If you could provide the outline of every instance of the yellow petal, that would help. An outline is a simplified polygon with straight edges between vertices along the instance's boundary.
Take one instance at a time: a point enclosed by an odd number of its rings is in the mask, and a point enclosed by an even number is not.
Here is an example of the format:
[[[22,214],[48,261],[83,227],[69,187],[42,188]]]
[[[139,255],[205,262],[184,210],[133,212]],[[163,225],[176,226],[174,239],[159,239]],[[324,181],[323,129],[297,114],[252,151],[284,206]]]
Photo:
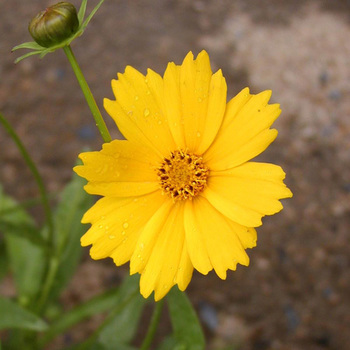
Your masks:
[[[197,150],[195,151],[199,154],[203,154],[208,148],[212,143],[216,136],[221,125],[223,120],[226,107],[227,87],[225,79],[222,75],[221,69],[219,70],[211,78],[208,96],[208,104],[206,113],[203,111],[201,115],[199,115],[199,119],[201,122],[200,128],[200,132],[196,136],[200,138],[200,142]]]
[[[226,83],[221,71],[219,71],[213,75],[210,66],[209,55],[203,50],[194,61],[192,51],[186,56],[181,66],[169,65],[164,75],[164,86],[165,106],[171,131],[178,146],[189,149],[196,153],[200,154],[204,152],[212,142],[221,124],[223,118],[226,105]]]
[[[123,74],[118,74],[118,80],[112,80],[112,88],[116,98],[116,101],[105,99],[104,104],[105,108],[117,124],[120,130],[128,140],[144,144],[151,148],[159,154],[166,155],[176,147],[169,129],[167,119],[159,103],[162,92],[155,89],[154,83],[157,79],[158,88],[161,81],[155,77],[156,72],[149,73],[146,77],[132,67],[128,66]]]
[[[292,193],[283,182],[285,175],[281,167],[271,164],[250,162],[226,171],[218,172],[211,172],[207,187],[203,194],[219,211],[235,222],[250,227],[255,227],[261,225],[261,217],[274,214],[278,212],[283,208],[279,199],[291,197]]]
[[[140,195],[152,192],[159,188],[155,169],[160,159],[149,149],[145,147],[141,148],[136,144],[129,141],[116,140],[103,145],[103,149],[99,152],[88,152],[78,155],[83,161],[85,165],[77,166],[73,169],[77,174],[85,178],[90,182],[84,187],[88,193],[102,195],[123,197]]]
[[[176,276],[179,268],[183,250],[184,241],[183,212],[183,203],[178,203],[173,205],[173,207],[166,220],[162,228],[158,233],[157,237],[144,269],[142,272],[140,283],[140,289],[141,293],[144,297],[148,297],[154,289],[155,295],[155,300],[157,301],[163,297],[176,283],[175,275]]]
[[[156,243],[159,233],[162,229],[167,218],[171,211],[173,207],[173,202],[167,198],[167,199],[164,203],[150,219],[147,223],[143,229],[133,255],[130,261],[130,275],[138,272],[141,273],[145,267],[151,254],[153,248]]]
[[[227,107],[223,123],[213,143],[205,154],[205,159],[211,169],[218,170],[222,170],[239,165],[251,159],[264,151],[277,135],[277,131],[268,129],[280,114],[280,109],[278,104],[268,105],[267,103],[271,95],[271,91],[265,91],[257,95],[249,95],[248,91],[245,89],[235,98],[230,101]]]
[[[204,198],[200,196],[191,201],[193,202],[191,208],[193,222],[200,233],[199,238],[201,242],[197,242],[192,249],[196,249],[198,245],[204,244],[211,264],[217,274],[220,278],[225,279],[227,269],[235,270],[237,263],[245,265],[249,265],[249,259],[237,234],[237,229],[233,230],[226,217],[219,212]],[[188,233],[186,229],[186,240]],[[240,227],[241,230],[245,228]]]
[[[188,199],[185,203],[184,221],[186,236],[186,244],[189,256],[193,265],[193,267],[201,273],[205,275],[213,269],[212,264],[210,260],[206,245],[203,239],[198,222],[198,220],[195,215],[195,200],[189,201]]]
[[[164,101],[165,111],[170,129],[174,140],[176,144],[179,148],[186,149],[184,130],[182,119],[181,101],[180,88],[179,89],[180,81],[180,67],[171,62],[168,65],[166,70],[164,74]]]
[[[192,277],[193,271],[193,265],[191,261],[189,256],[188,251],[186,244],[184,244],[177,273],[175,277],[177,283],[180,290],[183,291],[186,289]]]
[[[137,240],[143,227],[164,202],[165,198],[158,191],[146,196],[124,199],[106,197],[99,200],[84,216],[83,221],[92,223],[91,227],[85,235],[81,239],[81,245],[86,246],[92,244],[90,254],[93,259],[99,259],[111,256],[117,265],[121,265],[129,260],[135,248]]]

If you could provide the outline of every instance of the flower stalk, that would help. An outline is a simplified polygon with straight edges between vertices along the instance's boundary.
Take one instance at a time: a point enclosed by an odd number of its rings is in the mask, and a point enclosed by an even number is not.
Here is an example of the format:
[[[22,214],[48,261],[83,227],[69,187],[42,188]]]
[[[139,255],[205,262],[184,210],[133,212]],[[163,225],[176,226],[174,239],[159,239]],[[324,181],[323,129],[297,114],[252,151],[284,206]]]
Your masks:
[[[96,124],[105,143],[109,143],[111,141],[111,137],[102,116],[93,96],[77,61],[70,46],[62,47],[70,63],[77,78],[79,84],[81,88],[91,111],[95,120]]]
[[[164,299],[161,299],[160,301],[155,304],[155,308],[152,317],[147,333],[143,342],[140,348],[140,350],[147,350],[150,348],[159,324],[162,311],[164,304]]]
[[[0,113],[0,121],[3,126],[14,142],[21,153],[28,167],[32,173],[35,180],[39,189],[42,204],[45,214],[46,220],[48,227],[48,235],[47,242],[49,251],[54,251],[54,241],[53,236],[54,232],[53,217],[51,208],[49,202],[48,193],[46,189],[42,178],[35,164],[30,155],[27,151],[24,145],[15,131],[5,117]]]

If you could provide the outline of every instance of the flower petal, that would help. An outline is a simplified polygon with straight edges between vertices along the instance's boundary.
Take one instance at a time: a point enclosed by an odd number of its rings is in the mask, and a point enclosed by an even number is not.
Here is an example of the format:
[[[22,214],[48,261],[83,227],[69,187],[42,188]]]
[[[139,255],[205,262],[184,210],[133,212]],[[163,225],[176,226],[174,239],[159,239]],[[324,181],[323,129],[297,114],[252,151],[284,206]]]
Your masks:
[[[195,201],[190,201],[186,200],[185,205],[184,220],[186,236],[186,244],[189,256],[193,265],[193,267],[201,273],[205,275],[213,268],[210,260],[206,245],[204,241],[199,227],[198,226],[197,219],[195,215]]]
[[[173,203],[169,201],[155,214],[145,227],[138,241],[137,246],[131,260],[131,273],[137,272],[141,273],[140,287],[141,293],[146,298],[155,290],[155,300],[161,299],[177,281],[176,277],[179,275],[179,267],[182,270],[181,275],[182,284],[188,283],[192,273],[191,267],[184,259],[184,237],[183,216],[183,203]]]
[[[110,196],[134,196],[152,192],[159,188],[158,181],[155,170],[159,159],[151,150],[145,147],[141,148],[136,144],[125,140],[116,140],[103,145],[103,149],[99,152],[86,152],[79,155],[85,165],[77,166],[73,169],[78,175],[86,178],[89,182],[85,187],[87,193]]]
[[[125,199],[106,197],[99,200],[84,216],[82,221],[85,223],[91,222],[92,226],[81,239],[82,246],[93,245],[90,250],[90,254],[93,259],[99,259],[111,256],[117,265],[121,265],[129,260],[134,250],[141,231],[146,223],[164,202],[164,197],[158,191],[149,195],[138,197]]]
[[[176,66],[170,63],[164,75],[164,86],[165,106],[171,131],[178,146],[182,148],[187,148],[196,153],[200,154],[204,152],[212,142],[221,124],[224,114],[226,103],[226,97],[227,87],[221,71],[219,71],[213,75],[210,66],[209,56],[205,51],[201,51],[194,61],[192,51],[186,56],[181,66]]]
[[[210,168],[214,170],[223,170],[237,166],[253,158],[265,150],[268,146],[277,136],[277,131],[269,128],[279,115],[281,111],[278,104],[267,105],[268,101],[271,95],[271,91],[265,91],[256,95],[250,95],[248,89],[244,89],[234,98],[228,103],[223,123],[217,135],[215,140],[205,154],[204,158]]]
[[[243,232],[247,232],[247,228],[238,225],[235,227],[229,224],[229,220],[218,211],[204,198],[200,196],[192,200],[192,204],[187,207],[190,213],[191,226],[185,226],[186,232],[186,240],[195,228],[200,233],[198,242],[188,242],[188,247],[190,254],[199,246],[204,245],[212,267],[220,278],[225,279],[227,269],[235,270],[237,263],[248,266],[249,259],[239,238],[238,234],[243,234]],[[197,268],[195,261],[193,261],[194,268]]]
[[[112,80],[112,88],[116,98],[115,102],[105,98],[104,105],[107,111],[115,121],[123,135],[130,141],[146,145],[151,148],[157,153],[163,155],[168,155],[170,151],[176,148],[168,126],[168,122],[159,103],[162,98],[162,82],[161,77],[154,72],[149,70],[147,76],[145,76],[132,67],[128,66],[125,70],[125,74],[118,74],[118,80]]]
[[[202,195],[209,200],[209,202],[223,214],[235,222],[248,227],[256,227],[261,225],[261,218],[266,215],[271,215],[280,211],[283,207],[279,200],[283,198],[291,197],[292,193],[283,182],[285,175],[281,167],[272,164],[249,162],[237,167],[226,171],[218,172],[211,172],[208,185]]]

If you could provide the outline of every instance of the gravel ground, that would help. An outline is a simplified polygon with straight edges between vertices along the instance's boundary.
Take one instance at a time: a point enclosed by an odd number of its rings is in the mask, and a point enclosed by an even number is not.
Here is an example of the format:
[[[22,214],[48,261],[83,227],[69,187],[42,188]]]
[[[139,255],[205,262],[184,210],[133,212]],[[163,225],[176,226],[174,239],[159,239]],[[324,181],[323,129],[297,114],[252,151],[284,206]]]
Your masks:
[[[203,48],[209,52],[213,69],[222,68],[228,83],[228,93],[230,97],[247,85],[253,93],[272,88],[274,101],[281,103],[283,113],[276,123],[280,135],[260,159],[282,165],[287,174],[286,182],[294,194],[293,199],[284,202],[285,208],[280,214],[265,219],[263,226],[258,229],[258,247],[250,251],[251,264],[249,268],[240,267],[223,282],[212,273],[207,276],[195,275],[188,289],[188,294],[198,310],[208,335],[210,349],[226,346],[237,349],[350,349],[350,278],[349,274],[350,182],[350,64],[350,2],[345,0],[312,1],[244,0],[179,0],[105,1],[83,37],[73,43],[73,48],[98,103],[102,107],[102,97],[112,97],[110,81],[129,64],[144,72],[148,67],[163,73],[168,61],[179,63],[190,49],[196,54]],[[26,28],[30,18],[47,5],[46,1],[1,0],[0,20],[0,109],[13,125],[39,166],[49,190],[57,194],[69,179],[78,153],[85,148],[100,149],[101,141],[77,83],[63,52],[48,55],[43,60],[33,57],[14,66],[15,54],[10,53],[12,47],[30,39]],[[126,269],[116,269],[109,260],[95,262],[86,258],[61,302],[68,308],[116,282]],[[11,140],[0,129],[0,180],[8,193],[23,201],[38,195],[36,186]],[[94,328],[99,319],[94,319],[64,339],[77,339]],[[9,294],[11,290],[11,281],[5,280],[0,291]],[[114,137],[119,137],[118,131],[108,119]],[[41,220],[41,214],[37,209],[34,214]],[[79,0],[71,1],[79,7]],[[91,7],[98,1],[89,1]]]

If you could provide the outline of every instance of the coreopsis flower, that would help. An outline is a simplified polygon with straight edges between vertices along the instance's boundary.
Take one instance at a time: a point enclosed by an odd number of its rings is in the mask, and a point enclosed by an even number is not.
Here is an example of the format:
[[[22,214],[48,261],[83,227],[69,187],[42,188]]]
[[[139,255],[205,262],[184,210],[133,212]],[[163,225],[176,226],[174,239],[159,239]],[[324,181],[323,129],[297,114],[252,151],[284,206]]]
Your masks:
[[[194,268],[204,275],[213,269],[221,279],[225,279],[227,270],[235,270],[238,263],[247,266],[250,261],[245,249],[255,247],[257,238],[255,227],[262,225],[262,216],[275,214],[283,208],[279,199],[291,197],[292,193],[283,182],[285,174],[280,166],[250,161],[265,150],[277,135],[277,130],[269,128],[280,114],[279,104],[268,104],[272,92],[265,91],[253,96],[247,87],[227,103],[227,86],[221,70],[212,73],[208,54],[203,50],[195,59],[190,51],[180,66],[170,62],[163,77],[149,69],[146,76],[129,66],[111,83],[116,100],[104,99],[104,106],[126,139],[104,144],[101,151],[81,153],[80,157],[84,164],[73,169],[89,181],[85,188],[88,193],[103,196],[83,217],[82,222],[93,224],[80,241],[83,246],[91,245],[90,254],[93,259],[112,258],[117,266],[130,261],[130,274],[141,273],[140,288],[142,296],[147,297],[154,291],[156,300],[161,299],[176,283],[180,290],[185,290],[191,279]]]

